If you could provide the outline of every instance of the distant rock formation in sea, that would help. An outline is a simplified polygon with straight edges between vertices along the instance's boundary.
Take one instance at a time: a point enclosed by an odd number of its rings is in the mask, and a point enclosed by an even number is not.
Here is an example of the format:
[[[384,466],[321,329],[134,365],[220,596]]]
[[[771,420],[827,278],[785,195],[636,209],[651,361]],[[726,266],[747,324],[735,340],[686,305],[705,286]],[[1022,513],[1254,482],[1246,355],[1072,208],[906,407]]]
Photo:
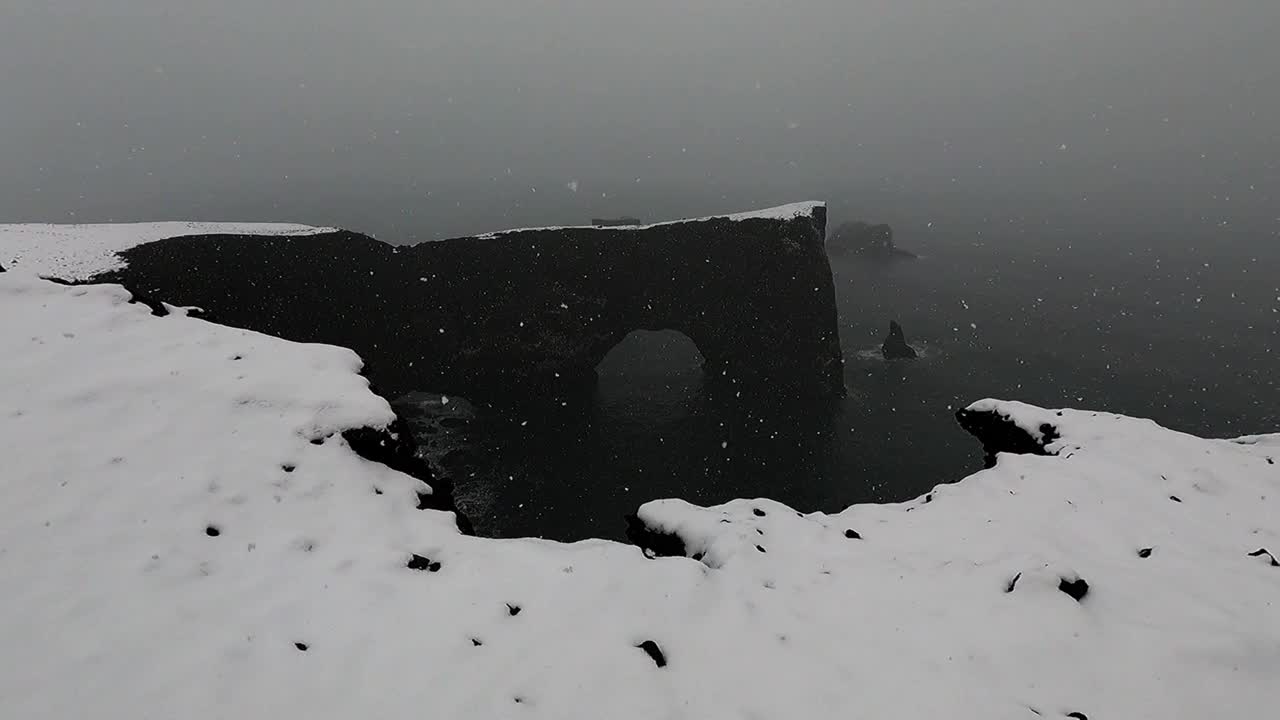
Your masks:
[[[623,216],[616,218],[593,218],[590,223],[597,227],[613,227],[636,226],[642,225],[642,221],[637,218],[629,216]]]
[[[900,325],[895,321],[890,321],[889,333],[883,342],[881,350],[885,359],[914,359],[918,357],[917,351],[906,342],[904,333]]]
[[[842,223],[835,228],[827,242],[828,253],[835,255],[849,253],[864,257],[881,259],[896,258],[916,258],[916,253],[896,247],[894,241],[892,228],[886,224],[873,225],[859,221]]]
[[[596,364],[631,331],[673,329],[691,338],[703,357],[705,372],[723,382],[758,385],[800,396],[843,396],[844,390],[834,287],[824,246],[826,207],[821,203],[801,203],[755,212],[620,228],[568,227],[516,230],[398,247],[354,232],[322,230],[273,237],[206,230],[114,250],[109,271],[93,275],[92,282],[119,282],[144,297],[204,310],[208,319],[297,341],[336,344],[354,349],[368,362],[368,375],[383,393],[393,396],[424,388],[466,395],[508,388],[557,387],[594,381]]]

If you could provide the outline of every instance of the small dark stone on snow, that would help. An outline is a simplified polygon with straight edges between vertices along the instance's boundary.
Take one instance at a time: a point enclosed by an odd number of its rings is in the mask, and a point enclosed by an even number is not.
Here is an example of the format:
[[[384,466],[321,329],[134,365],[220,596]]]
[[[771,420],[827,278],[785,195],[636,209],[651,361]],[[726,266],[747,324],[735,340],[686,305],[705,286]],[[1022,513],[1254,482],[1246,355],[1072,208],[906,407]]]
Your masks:
[[[661,668],[666,666],[667,662],[665,656],[657,644],[651,640],[647,640],[635,646],[644,651],[654,662],[657,667]]]
[[[323,438],[314,438],[310,440],[310,444],[317,445],[322,445],[326,439]]]
[[[293,644],[297,650],[301,651],[306,652],[309,648],[308,644],[300,642],[297,642]]]
[[[413,553],[411,560],[406,565],[407,568],[414,570],[422,571],[437,572],[441,567],[441,563],[437,562],[432,562],[427,558]]]
[[[721,518],[720,523],[724,523],[726,524],[730,523],[730,520],[726,519],[722,519]]]
[[[1021,573],[1018,573],[1010,580],[1006,587],[1005,593],[1011,593],[1015,588],[1017,583],[1021,576]]]
[[[1269,559],[1271,567],[1280,567],[1280,561],[1277,560],[1274,555],[1264,548],[1260,548],[1253,552],[1249,553],[1249,557],[1260,557],[1265,556]]]
[[[755,529],[756,533],[763,536],[764,535],[764,531],[762,529],[758,528]]]
[[[235,355],[232,359],[233,361],[237,361],[243,359],[243,355]]]
[[[1266,457],[1266,462],[1271,465],[1275,464],[1273,459],[1269,457],[1267,459]]]
[[[296,468],[296,466],[292,464],[283,464],[281,467],[282,470],[287,473],[292,473]]]
[[[929,494],[926,494],[923,501],[925,503],[931,503],[933,498],[932,493],[927,493]]]
[[[849,539],[861,539],[861,535],[854,530],[850,529],[846,529],[844,532],[844,536]]]
[[[756,548],[759,552],[764,553],[766,552],[765,548],[764,548],[760,545],[756,545]]]
[[[480,640],[472,637],[471,642],[473,646],[478,647],[483,645],[483,642]]]
[[[1169,498],[1172,501],[1181,503],[1182,501],[1180,498],[1174,495],[1170,495]]]
[[[375,487],[373,492],[377,495],[384,495],[383,491],[379,488]]]
[[[766,512],[764,510],[757,508],[753,508],[753,513],[755,516],[762,517],[766,516]]]
[[[1073,581],[1066,578],[1061,578],[1059,586],[1059,590],[1069,595],[1078,602],[1082,601],[1089,591],[1089,584],[1082,578],[1075,578]]]
[[[1088,717],[1084,713],[1076,712],[1071,712],[1066,715],[1066,717],[1073,718],[1076,720],[1088,720]]]
[[[220,534],[220,529],[212,525],[207,526],[205,531],[207,536],[214,537],[218,537]]]
[[[1141,558],[1148,558],[1152,552],[1152,548],[1143,548],[1139,550],[1137,554]]]
[[[518,615],[522,609],[520,606],[507,603],[507,607],[509,612],[509,615],[514,616]]]

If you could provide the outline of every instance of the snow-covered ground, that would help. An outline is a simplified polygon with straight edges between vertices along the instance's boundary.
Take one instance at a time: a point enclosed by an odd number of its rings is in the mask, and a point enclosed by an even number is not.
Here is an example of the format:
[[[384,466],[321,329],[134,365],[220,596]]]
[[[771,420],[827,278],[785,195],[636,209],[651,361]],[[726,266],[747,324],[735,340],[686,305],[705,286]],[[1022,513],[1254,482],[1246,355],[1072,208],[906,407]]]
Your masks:
[[[825,201],[805,201],[768,208],[724,215],[717,215],[683,219],[648,224],[599,226],[597,225],[561,226],[509,229],[482,234],[476,237],[488,239],[519,232],[590,229],[605,230],[640,230],[677,224],[723,219],[738,221],[758,219],[785,221],[812,215],[817,208],[825,207]]]
[[[415,509],[421,482],[356,456],[338,431],[390,422],[389,405],[368,390],[353,352],[328,346],[300,345],[175,314],[157,318],[115,286],[66,287],[17,273],[2,273],[0,294],[0,717],[7,718],[968,718],[1265,718],[1280,704],[1280,571],[1266,551],[1280,549],[1280,435],[1207,441],[1127,417],[991,401],[974,406],[1008,415],[1033,434],[1048,422],[1062,433],[1046,456],[1002,456],[997,466],[909,503],[804,515],[769,500],[743,500],[708,509],[673,500],[646,504],[639,513],[651,527],[679,534],[692,557],[647,558],[635,547],[600,541],[571,544],[463,537],[446,513]]]
[[[0,266],[12,270],[51,275],[70,280],[83,279],[98,273],[119,268],[123,264],[116,254],[140,244],[173,237],[214,234],[281,235],[302,235],[329,232],[334,229],[279,223],[154,222],[150,223],[61,225],[39,224],[0,224]]]

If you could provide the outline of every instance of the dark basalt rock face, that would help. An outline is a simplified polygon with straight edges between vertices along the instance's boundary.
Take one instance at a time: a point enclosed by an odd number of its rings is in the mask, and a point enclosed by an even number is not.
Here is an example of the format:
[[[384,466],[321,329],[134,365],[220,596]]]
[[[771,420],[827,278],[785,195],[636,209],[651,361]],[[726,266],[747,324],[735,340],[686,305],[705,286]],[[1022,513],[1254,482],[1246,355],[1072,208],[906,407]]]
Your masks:
[[[527,230],[396,247],[350,231],[293,237],[222,235],[171,238],[139,246],[121,253],[128,266],[94,277],[91,282],[116,282],[173,305],[201,307],[207,319],[303,342],[323,342],[354,348],[368,364],[366,373],[393,397],[423,387],[472,396],[541,383],[553,386],[594,378],[594,368],[609,350],[633,330],[677,329],[694,341],[710,374],[732,382],[762,381],[767,388],[830,396],[844,394],[833,279],[824,249],[825,207],[816,206],[811,213],[784,220],[764,217],[704,219],[633,228],[566,228]]]
[[[1042,424],[1039,429],[1042,437],[1038,439],[1019,426],[1012,419],[993,411],[975,411],[963,408],[956,412],[957,421],[963,428],[982,442],[985,455],[984,459],[985,467],[990,468],[995,466],[997,453],[1051,455],[1045,448],[1060,437],[1056,428],[1048,423]]]
[[[474,534],[472,523],[457,507],[453,493],[452,481],[433,472],[425,461],[419,457],[414,439],[402,417],[398,415],[387,428],[362,427],[343,431],[342,436],[355,453],[367,460],[380,463],[424,482],[431,488],[431,493],[420,493],[418,508],[454,512],[457,527],[465,534]]]
[[[687,555],[687,551],[684,541],[677,535],[660,531],[649,527],[636,515],[632,514],[625,517],[627,525],[626,536],[630,543],[657,557],[683,557]]]
[[[881,346],[882,354],[885,359],[914,359],[918,357],[918,352],[906,342],[904,333],[900,325],[895,321],[891,321],[888,335]]]
[[[897,247],[894,242],[892,228],[886,224],[873,225],[863,222],[846,222],[839,225],[833,232],[827,243],[828,251],[835,254],[851,253],[863,257],[879,259],[902,258],[913,258],[917,257],[914,253]]]

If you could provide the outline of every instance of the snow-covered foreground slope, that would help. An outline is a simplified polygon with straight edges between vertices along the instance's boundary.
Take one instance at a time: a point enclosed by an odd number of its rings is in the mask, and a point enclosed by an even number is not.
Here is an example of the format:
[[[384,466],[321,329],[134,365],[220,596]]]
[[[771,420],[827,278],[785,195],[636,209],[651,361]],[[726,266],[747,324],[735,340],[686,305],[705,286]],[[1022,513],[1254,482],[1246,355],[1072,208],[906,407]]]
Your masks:
[[[1280,694],[1280,571],[1260,549],[1280,551],[1280,436],[1256,436],[1236,442],[1197,439],[1137,419],[989,401],[974,408],[1007,414],[1034,434],[1047,422],[1062,435],[1047,448],[1057,456],[1002,455],[997,466],[914,502],[803,516],[776,502],[746,499],[708,510],[676,501],[649,503],[639,513],[652,529],[678,533],[691,557],[646,558],[637,548],[600,541],[572,544],[467,538],[445,513],[415,509],[421,482],[356,456],[339,431],[390,423],[392,411],[360,379],[355,354],[333,347],[295,344],[182,316],[154,317],[113,286],[67,287],[6,272],[0,276],[0,713],[5,718],[1013,718],[1260,718],[1273,716]]]
[[[117,253],[138,245],[172,237],[213,234],[274,236],[279,235],[305,235],[328,232],[334,229],[281,223],[152,222],[140,223],[64,225],[48,224],[0,224],[0,267],[42,275],[53,275],[63,279],[81,279],[121,267]]]

